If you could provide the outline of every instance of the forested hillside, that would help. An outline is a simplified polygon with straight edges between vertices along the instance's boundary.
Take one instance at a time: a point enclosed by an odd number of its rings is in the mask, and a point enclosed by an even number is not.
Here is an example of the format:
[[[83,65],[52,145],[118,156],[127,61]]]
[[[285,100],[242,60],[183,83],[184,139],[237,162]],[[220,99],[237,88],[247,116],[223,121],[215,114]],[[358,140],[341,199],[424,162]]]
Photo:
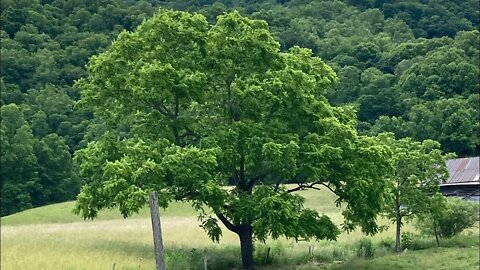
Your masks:
[[[203,13],[212,24],[218,14],[235,9],[253,18],[266,20],[284,50],[296,45],[309,48],[333,68],[339,77],[339,83],[328,91],[327,96],[333,105],[350,104],[356,108],[358,117],[358,130],[365,134],[375,134],[386,131],[394,132],[399,138],[408,137],[418,140],[430,138],[441,142],[443,151],[456,152],[458,156],[478,155],[480,143],[479,132],[480,87],[479,56],[479,4],[477,0],[436,0],[429,1],[407,0],[355,0],[335,1],[329,0],[227,1],[65,0],[1,0],[1,130],[1,216],[33,207],[73,199],[78,192],[83,180],[79,177],[73,157],[75,152],[103,133],[103,123],[95,119],[88,110],[75,105],[81,94],[72,86],[76,79],[86,76],[85,66],[90,56],[103,52],[121,31],[135,29],[144,19],[152,16],[157,8],[162,7]]]

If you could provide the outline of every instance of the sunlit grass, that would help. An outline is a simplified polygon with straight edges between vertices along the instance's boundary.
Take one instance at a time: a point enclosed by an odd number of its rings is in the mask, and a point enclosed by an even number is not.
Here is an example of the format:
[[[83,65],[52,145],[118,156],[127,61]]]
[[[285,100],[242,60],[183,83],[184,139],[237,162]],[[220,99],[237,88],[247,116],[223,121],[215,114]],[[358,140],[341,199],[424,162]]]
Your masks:
[[[111,269],[114,261],[117,269],[154,269],[155,264],[152,247],[152,234],[148,208],[144,208],[138,214],[124,220],[116,210],[108,210],[101,212],[98,219],[94,221],[85,221],[81,218],[72,214],[73,202],[68,202],[25,211],[2,219],[1,240],[1,269],[90,269],[94,270]],[[224,228],[220,243],[213,243],[201,228],[194,211],[189,204],[175,202],[168,209],[161,211],[161,218],[167,265],[169,270],[176,269],[203,269],[203,257],[208,256],[211,269],[229,269],[238,265],[240,261],[238,237]],[[327,261],[337,257],[342,259],[354,257],[354,245],[363,235],[359,230],[348,234],[343,232],[336,242],[322,241],[318,242],[297,242],[285,239],[269,240],[265,244],[257,243],[256,258],[262,260],[269,246],[271,250],[271,259],[279,265],[292,265],[297,259],[301,264],[308,255],[309,248],[313,245],[318,259]],[[306,198],[306,206],[317,210],[331,217],[336,224],[341,224],[342,220],[341,210],[334,205],[335,196],[326,190],[318,191],[308,190],[299,193]],[[394,226],[388,230],[380,233],[373,237],[373,242],[377,242],[387,237],[394,238]],[[413,232],[413,226],[407,224],[404,229]],[[380,220],[380,224],[390,224],[385,220]],[[312,269],[318,269],[318,264],[316,264]]]
[[[129,269],[129,267],[137,267],[134,269],[153,269],[154,263],[152,248],[152,240],[150,220],[145,218],[100,221],[88,222],[78,222],[66,224],[46,224],[2,226],[2,269],[109,269],[114,261],[117,265],[117,269]],[[238,241],[234,235],[226,231],[220,244],[212,243],[198,225],[196,218],[174,217],[167,217],[162,220],[162,226],[164,242],[167,251],[179,249],[192,249],[219,248],[225,245],[235,245]]]
[[[81,217],[73,214],[72,212],[75,202],[70,202],[60,203],[32,209],[1,218],[2,225],[14,225],[19,224],[23,225],[32,224],[62,223],[79,222],[84,221]],[[340,210],[335,205],[335,195],[326,189],[321,191],[313,190],[300,191],[297,193],[307,198],[306,206],[317,210],[321,213],[324,213],[329,215],[333,214],[336,219],[341,218]],[[195,216],[195,211],[188,202],[172,202],[167,209],[161,209],[160,213],[162,217],[168,217],[172,216],[179,217],[191,217]],[[114,209],[107,209],[100,212],[96,220],[103,221],[101,220],[123,219],[118,210]],[[144,207],[138,213],[131,216],[130,219],[141,218],[148,218],[150,214],[148,207]]]
[[[32,209],[1,218],[2,225],[15,225],[19,224],[23,225],[32,224],[62,223],[79,222],[83,221],[82,217],[73,214],[72,211],[76,202],[70,202],[60,203]],[[195,216],[195,211],[188,203],[182,202],[173,202],[169,208],[160,210],[161,215],[166,217],[171,216],[175,216],[188,217]],[[118,219],[124,219],[117,209],[106,209],[100,212],[96,220],[100,221]],[[150,217],[149,208],[145,207],[137,213],[132,215],[129,219],[144,218]]]
[[[353,260],[344,264],[331,267],[330,270],[345,270],[349,269],[368,270],[400,269],[417,270],[429,269],[442,270],[478,270],[480,265],[479,256],[479,251],[478,247],[472,247],[470,248],[444,248],[423,250],[414,252],[409,252],[399,255],[394,254],[381,257],[370,260]]]

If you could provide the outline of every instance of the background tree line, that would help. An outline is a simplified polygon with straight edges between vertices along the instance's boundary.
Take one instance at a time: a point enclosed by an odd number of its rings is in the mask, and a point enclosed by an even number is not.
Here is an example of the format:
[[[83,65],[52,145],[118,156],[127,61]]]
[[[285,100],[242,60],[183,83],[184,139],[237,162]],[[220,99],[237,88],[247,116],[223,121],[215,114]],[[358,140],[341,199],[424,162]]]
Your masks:
[[[135,29],[144,19],[152,16],[158,7],[164,7],[203,13],[212,25],[217,15],[235,9],[251,18],[267,20],[271,31],[285,50],[295,45],[309,48],[334,69],[340,79],[339,83],[328,89],[327,96],[332,104],[351,104],[355,106],[359,122],[357,128],[360,133],[372,135],[386,131],[393,132],[398,138],[411,137],[415,140],[433,139],[439,141],[446,152],[456,152],[459,157],[479,154],[479,58],[479,17],[477,1],[335,1],[226,1],[164,1],[80,0],[76,1],[54,0],[19,1],[1,0],[1,130],[1,190],[2,204],[1,215],[6,215],[32,207],[73,199],[83,182],[72,159],[74,152],[104,133],[104,124],[92,119],[92,113],[75,107],[80,92],[72,86],[74,81],[86,75],[85,66],[90,56],[103,52],[121,31]]]

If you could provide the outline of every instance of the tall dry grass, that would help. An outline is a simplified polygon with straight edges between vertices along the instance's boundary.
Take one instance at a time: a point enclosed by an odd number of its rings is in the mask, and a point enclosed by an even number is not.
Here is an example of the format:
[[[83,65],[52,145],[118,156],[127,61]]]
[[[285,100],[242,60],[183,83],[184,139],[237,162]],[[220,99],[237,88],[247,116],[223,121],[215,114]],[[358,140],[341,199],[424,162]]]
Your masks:
[[[72,203],[64,203],[31,210],[2,219],[1,240],[1,269],[7,270],[26,269],[81,269],[98,270],[111,269],[114,261],[117,269],[154,269],[155,265],[152,248],[151,224],[148,215],[148,209],[143,210],[132,218],[123,220],[117,212],[107,211],[100,214],[100,219],[93,221],[83,221],[71,214]],[[238,237],[224,228],[220,243],[212,243],[200,227],[192,208],[184,203],[176,203],[161,213],[163,235],[168,269],[203,269],[203,256],[208,256],[211,269],[228,269],[240,262]],[[343,258],[350,256],[347,251],[353,243],[364,236],[357,231],[349,234],[343,233],[336,242],[297,242],[285,239],[269,240],[265,243],[257,245],[256,258],[262,260],[268,247],[272,250],[270,258],[279,264],[295,263],[294,260],[305,261],[309,249],[313,247],[319,259]],[[307,200],[307,206],[315,209],[329,216],[339,225],[342,221],[341,210],[334,205],[335,196],[327,191],[302,191],[301,193]],[[393,227],[371,239],[375,241],[385,237],[393,237]],[[381,220],[381,224],[388,224],[386,220]],[[405,230],[412,230],[409,225]]]

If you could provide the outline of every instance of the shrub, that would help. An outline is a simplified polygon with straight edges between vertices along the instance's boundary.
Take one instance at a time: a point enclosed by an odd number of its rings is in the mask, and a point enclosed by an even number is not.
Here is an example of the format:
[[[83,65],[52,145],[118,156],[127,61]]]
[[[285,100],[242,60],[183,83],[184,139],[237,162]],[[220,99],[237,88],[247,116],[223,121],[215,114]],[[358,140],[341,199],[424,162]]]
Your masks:
[[[395,245],[395,239],[388,237],[389,238],[384,238],[380,240],[379,245],[381,247],[387,249],[393,249]]]
[[[422,250],[436,247],[436,243],[433,239],[429,238],[421,238],[415,235],[410,245],[409,249],[414,250]]]
[[[362,238],[359,242],[358,246],[357,247],[357,257],[369,258],[373,258],[375,253],[375,248],[370,238]]]
[[[479,219],[479,203],[465,201],[458,198],[448,198],[445,206],[437,217],[437,228],[436,228],[438,236],[448,238],[459,234],[466,229],[472,227]],[[418,230],[425,234],[431,235],[435,235],[434,226],[432,215],[428,214],[421,215],[420,214],[416,224]]]
[[[445,247],[458,247],[462,248],[473,247],[479,247],[480,245],[480,239],[478,234],[473,234],[469,235],[460,235],[447,239],[446,239],[442,242],[442,246]]]
[[[338,260],[346,260],[348,254],[347,253],[343,248],[334,247],[333,251],[332,252],[333,259]]]
[[[402,232],[401,237],[401,242],[404,250],[405,248],[412,249],[413,247],[413,243],[415,239],[415,235],[413,233],[409,232]]]

